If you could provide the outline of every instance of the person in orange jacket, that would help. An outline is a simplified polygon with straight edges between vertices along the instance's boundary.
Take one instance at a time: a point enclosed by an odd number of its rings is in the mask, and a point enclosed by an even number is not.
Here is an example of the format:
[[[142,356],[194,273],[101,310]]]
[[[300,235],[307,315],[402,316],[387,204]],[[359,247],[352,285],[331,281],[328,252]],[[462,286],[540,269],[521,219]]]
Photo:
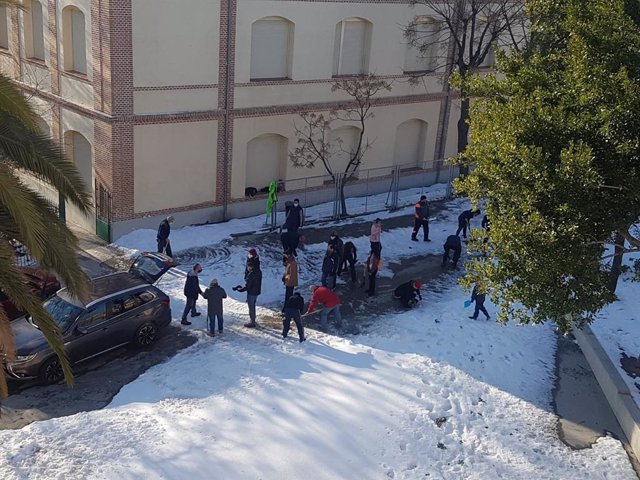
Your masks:
[[[426,242],[430,241],[429,236],[429,217],[430,213],[426,195],[421,195],[419,202],[415,204],[414,223],[414,227],[411,238],[412,241],[418,241],[417,236],[421,227],[423,228],[424,238]]]
[[[342,327],[342,322],[340,310],[340,299],[336,293],[327,287],[314,285],[310,287],[312,295],[308,309],[305,315],[311,314],[320,302],[323,306],[320,315],[321,327],[326,329],[327,325],[328,316],[333,313],[337,327]]]

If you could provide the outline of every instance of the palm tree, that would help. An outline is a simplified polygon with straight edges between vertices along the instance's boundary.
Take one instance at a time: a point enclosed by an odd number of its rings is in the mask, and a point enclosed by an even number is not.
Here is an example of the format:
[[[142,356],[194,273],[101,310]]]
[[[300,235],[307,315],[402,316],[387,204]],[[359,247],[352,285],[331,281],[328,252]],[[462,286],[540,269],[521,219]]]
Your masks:
[[[15,305],[28,313],[46,337],[53,350],[60,358],[66,381],[71,385],[74,378],[64,349],[60,330],[44,308],[40,300],[31,292],[15,262],[15,251],[9,242],[14,239],[25,245],[32,257],[43,268],[55,271],[73,295],[81,299],[86,293],[89,285],[87,277],[80,267],[76,255],[77,239],[57,214],[56,206],[36,192],[24,179],[28,176],[44,181],[56,188],[62,197],[78,208],[82,213],[88,213],[92,204],[89,191],[76,168],[65,156],[61,148],[49,137],[40,132],[36,121],[37,117],[26,99],[8,77],[0,73],[0,288]],[[0,357],[12,362],[16,354],[14,339],[7,316],[0,306]],[[8,392],[5,377],[0,368],[0,396],[6,398]],[[0,4],[13,4],[14,0],[0,0]]]

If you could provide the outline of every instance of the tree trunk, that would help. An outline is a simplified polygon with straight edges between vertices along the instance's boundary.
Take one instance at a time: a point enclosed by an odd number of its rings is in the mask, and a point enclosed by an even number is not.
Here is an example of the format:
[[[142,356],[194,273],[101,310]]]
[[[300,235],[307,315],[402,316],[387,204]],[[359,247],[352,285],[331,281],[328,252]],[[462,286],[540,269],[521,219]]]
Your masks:
[[[340,218],[344,218],[348,215],[345,194],[345,178],[343,177],[339,186],[340,202],[340,206],[341,210],[340,214]]]
[[[616,246],[615,247],[615,255],[613,258],[612,266],[609,275],[609,288],[612,293],[615,293],[616,288],[619,277],[621,273],[622,268],[623,254],[623,248],[625,240],[624,236],[620,233],[616,233],[614,242]]]
[[[468,145],[468,140],[469,126],[468,122],[470,113],[470,99],[466,97],[465,92],[461,92],[462,96],[461,101],[460,117],[457,124],[458,141],[457,142],[457,152],[461,153],[465,151]],[[460,165],[460,177],[467,176],[469,172],[469,168],[465,165]]]

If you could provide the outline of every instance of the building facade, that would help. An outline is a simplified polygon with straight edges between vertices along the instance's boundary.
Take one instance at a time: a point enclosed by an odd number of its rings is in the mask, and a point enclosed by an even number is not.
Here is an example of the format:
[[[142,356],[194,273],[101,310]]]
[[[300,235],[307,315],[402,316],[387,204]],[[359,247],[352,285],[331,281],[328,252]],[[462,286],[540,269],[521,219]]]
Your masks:
[[[402,0],[51,0],[24,0],[25,9],[0,7],[0,69],[13,78],[30,98],[42,120],[42,128],[58,139],[96,194],[96,215],[88,218],[66,207],[66,219],[113,239],[135,228],[155,228],[162,217],[173,213],[178,225],[209,222],[259,213],[264,210],[264,200],[246,198],[247,187],[260,189],[277,179],[284,181],[323,175],[322,167],[294,168],[287,153],[296,146],[294,123],[302,112],[332,110],[349,99],[343,93],[330,90],[335,77],[373,73],[394,83],[391,91],[382,93],[366,128],[367,137],[375,140],[364,161],[363,169],[413,164],[416,169],[435,167],[438,160],[455,153],[457,109],[448,98],[441,67],[406,44],[402,29],[415,15],[424,14],[428,25],[428,12],[418,12]],[[347,125],[332,133],[348,145],[360,133],[356,126]],[[42,191],[56,201],[58,195],[42,184]],[[418,73],[424,74],[418,83],[408,81]]]

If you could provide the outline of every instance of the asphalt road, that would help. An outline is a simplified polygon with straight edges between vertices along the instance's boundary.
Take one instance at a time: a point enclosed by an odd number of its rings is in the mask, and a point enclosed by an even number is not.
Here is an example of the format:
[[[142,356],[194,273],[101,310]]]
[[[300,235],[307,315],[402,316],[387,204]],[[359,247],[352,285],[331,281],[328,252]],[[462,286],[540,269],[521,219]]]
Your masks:
[[[131,382],[151,367],[164,361],[183,349],[195,343],[196,337],[178,326],[171,325],[162,331],[161,336],[153,346],[143,349],[137,349],[124,347],[102,355],[91,361],[79,365],[74,368],[75,378],[75,386],[69,387],[64,383],[48,386],[38,385],[36,381],[18,382],[9,382],[10,397],[1,402],[0,429],[18,429],[35,421],[70,415],[80,412],[100,409],[106,406],[123,386]]]

